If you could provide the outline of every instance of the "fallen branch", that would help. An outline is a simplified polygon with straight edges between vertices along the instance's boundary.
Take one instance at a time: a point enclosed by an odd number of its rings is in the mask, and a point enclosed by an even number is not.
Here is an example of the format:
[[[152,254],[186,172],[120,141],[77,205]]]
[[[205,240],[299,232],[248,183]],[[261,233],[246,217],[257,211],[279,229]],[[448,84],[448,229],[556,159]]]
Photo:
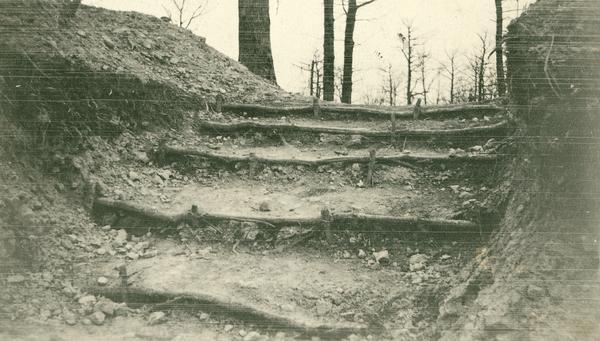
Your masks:
[[[387,130],[383,131],[377,130],[358,128],[347,128],[313,125],[301,125],[277,123],[244,122],[228,123],[201,121],[197,123],[199,129],[206,131],[214,131],[218,133],[231,132],[237,132],[249,130],[268,130],[320,134],[353,135],[361,135],[367,137],[381,137],[402,136],[425,137],[436,137],[453,136],[476,135],[488,136],[508,128],[508,122],[504,121],[491,125],[474,127],[450,129],[438,130],[428,130],[414,129],[396,130],[395,134]]]
[[[193,293],[175,293],[138,288],[130,288],[126,291],[128,299],[127,304],[132,306],[152,304],[167,307],[169,302],[178,307],[183,306],[190,311],[197,310],[213,314],[230,317],[244,321],[265,326],[269,328],[294,331],[309,335],[316,335],[325,334],[330,336],[341,336],[353,333],[358,333],[365,330],[365,326],[355,323],[346,323],[326,324],[315,321],[298,321],[290,317],[283,316],[278,312],[272,312],[245,303],[233,301],[230,297],[224,298],[207,294]],[[85,289],[88,293],[108,298],[117,302],[121,302],[123,295],[123,288],[108,288],[93,287]]]

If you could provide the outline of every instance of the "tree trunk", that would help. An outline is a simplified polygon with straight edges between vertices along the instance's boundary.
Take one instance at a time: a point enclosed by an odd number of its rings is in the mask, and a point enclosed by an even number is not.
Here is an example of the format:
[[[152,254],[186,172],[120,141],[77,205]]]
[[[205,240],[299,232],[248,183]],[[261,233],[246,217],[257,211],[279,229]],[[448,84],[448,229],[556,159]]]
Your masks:
[[[503,17],[502,0],[495,0],[496,8],[496,50],[495,48],[496,57],[497,86],[498,94],[499,96],[503,96],[506,92],[506,85],[504,71],[503,48],[502,39],[503,41]]]
[[[335,76],[334,65],[335,61],[334,40],[334,0],[324,0],[324,45],[323,52],[324,50],[323,69],[323,99],[327,101],[334,101]]]
[[[356,0],[348,0],[348,7],[346,17],[346,23],[344,45],[344,62],[343,71],[342,94],[341,102],[351,104],[352,100],[352,89],[353,85],[352,81],[353,73],[353,58],[354,42],[353,38],[356,19],[356,14],[358,9]]]
[[[271,50],[270,31],[269,0],[238,0],[239,14],[239,62],[246,66],[252,72],[270,81],[276,83],[276,78]]]
[[[412,103],[412,91],[411,87],[412,79],[412,44],[411,29],[412,28],[408,27],[407,32],[408,37],[407,40],[408,44],[407,61],[407,90],[406,94],[407,100],[407,105],[411,105]]]

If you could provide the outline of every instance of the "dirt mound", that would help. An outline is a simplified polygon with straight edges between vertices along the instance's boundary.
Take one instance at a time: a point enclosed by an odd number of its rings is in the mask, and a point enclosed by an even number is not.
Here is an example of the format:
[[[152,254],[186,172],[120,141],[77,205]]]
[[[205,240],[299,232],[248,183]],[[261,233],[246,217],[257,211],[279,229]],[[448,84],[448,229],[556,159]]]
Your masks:
[[[43,142],[54,142],[53,137],[76,139],[86,135],[107,135],[144,125],[168,123],[178,123],[182,113],[188,110],[206,109],[220,93],[230,102],[272,102],[293,97],[276,86],[251,73],[243,66],[206,45],[205,39],[154,17],[132,12],[118,12],[82,5],[72,18],[67,15],[60,1],[33,1],[11,0],[0,3],[0,68],[3,72],[0,78],[0,91],[3,103],[19,122]]]

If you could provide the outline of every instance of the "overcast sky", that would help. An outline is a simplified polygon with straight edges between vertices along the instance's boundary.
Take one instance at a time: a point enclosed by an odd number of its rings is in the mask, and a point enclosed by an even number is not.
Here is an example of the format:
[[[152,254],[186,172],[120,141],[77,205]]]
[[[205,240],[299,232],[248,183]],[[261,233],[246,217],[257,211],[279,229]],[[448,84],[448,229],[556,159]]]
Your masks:
[[[390,63],[397,71],[397,77],[403,78],[405,65],[400,50],[400,43],[397,34],[403,30],[403,21],[411,21],[426,50],[431,53],[430,76],[434,78],[439,62],[443,60],[446,51],[456,50],[461,55],[471,54],[479,43],[477,35],[487,32],[492,44],[495,31],[495,8],[493,0],[379,0],[360,9],[355,34],[355,54],[354,101],[359,102],[367,93],[372,95],[380,91],[383,75],[380,69]],[[316,49],[322,50],[323,22],[323,0],[271,0],[271,35],[273,55],[278,82],[281,87],[292,92],[307,92],[309,73],[300,69],[301,64],[309,63]],[[206,37],[207,43],[234,59],[238,57],[237,29],[238,23],[237,0],[208,0],[209,11],[189,28],[197,34]],[[172,0],[83,0],[87,4],[119,10],[131,10],[158,16],[166,15],[163,5],[168,5]],[[342,7],[342,0],[335,0],[336,12],[336,65],[340,67],[343,57],[343,34],[345,22]],[[517,2],[521,8],[532,0],[504,0],[506,25],[516,14]],[[190,2],[201,0],[186,0]]]

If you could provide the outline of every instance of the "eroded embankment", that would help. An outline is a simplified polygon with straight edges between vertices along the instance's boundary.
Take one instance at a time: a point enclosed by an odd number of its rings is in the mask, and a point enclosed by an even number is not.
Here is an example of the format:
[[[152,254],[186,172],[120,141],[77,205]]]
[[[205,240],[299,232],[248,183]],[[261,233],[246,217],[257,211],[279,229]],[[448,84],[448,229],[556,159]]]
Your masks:
[[[499,229],[483,256],[475,260],[463,277],[465,281],[453,289],[440,309],[440,331],[443,339],[491,339],[498,337],[513,339],[558,340],[570,339],[591,340],[597,338],[600,315],[597,302],[600,297],[598,273],[599,180],[597,170],[600,165],[598,136],[600,132],[598,92],[600,88],[597,52],[600,47],[597,32],[600,5],[595,1],[577,1],[565,2],[549,0],[538,2],[521,18],[511,24],[507,41],[509,76],[513,111],[521,126],[515,137],[518,144],[518,152],[504,185],[506,212]]]

